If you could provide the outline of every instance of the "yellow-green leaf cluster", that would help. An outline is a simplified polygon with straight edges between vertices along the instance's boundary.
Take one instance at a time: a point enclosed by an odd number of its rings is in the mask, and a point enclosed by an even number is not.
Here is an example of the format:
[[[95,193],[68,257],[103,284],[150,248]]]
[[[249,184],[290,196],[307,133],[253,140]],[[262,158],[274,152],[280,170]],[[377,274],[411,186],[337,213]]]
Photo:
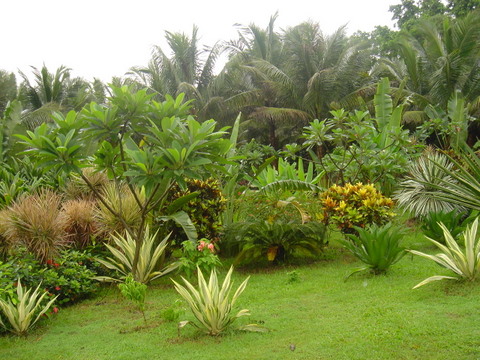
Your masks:
[[[344,232],[348,233],[353,231],[355,226],[362,227],[372,224],[382,225],[389,221],[396,214],[392,211],[394,204],[392,199],[386,197],[371,184],[366,184],[358,183],[354,185],[348,183],[344,186],[334,185],[320,195],[320,199],[323,206],[324,222],[327,224],[333,223]]]

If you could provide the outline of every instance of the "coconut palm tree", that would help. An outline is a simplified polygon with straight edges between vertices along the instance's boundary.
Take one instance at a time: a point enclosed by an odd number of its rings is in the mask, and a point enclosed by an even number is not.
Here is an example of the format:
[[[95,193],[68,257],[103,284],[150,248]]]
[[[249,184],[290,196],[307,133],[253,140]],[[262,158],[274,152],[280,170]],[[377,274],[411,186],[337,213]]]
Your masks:
[[[20,87],[20,99],[24,107],[24,111],[22,117],[22,121],[28,129],[32,129],[44,122],[50,121],[50,117],[53,112],[66,112],[70,110],[74,110],[78,111],[86,104],[95,100],[102,102],[102,97],[104,101],[104,86],[100,80],[96,80],[91,84],[80,77],[72,78],[70,69],[62,65],[52,74],[44,64],[41,69],[32,66],[33,74],[33,82],[31,82],[28,76],[23,72],[19,72],[24,81]]]
[[[243,27],[239,34],[240,40],[228,42],[229,50],[242,59],[238,73],[243,75],[237,78],[243,84],[248,84],[246,91],[225,99],[226,104],[242,111],[250,122],[249,130],[262,129],[264,134],[268,134],[267,141],[276,148],[281,144],[279,137],[282,131],[290,135],[289,139],[311,119],[326,117],[336,102],[351,93],[357,88],[366,82],[370,59],[365,48],[349,39],[345,33],[345,27],[340,28],[330,36],[323,35],[318,24],[310,22],[303,23],[278,34],[274,31],[274,22],[277,17],[273,15],[267,28],[262,30],[255,26]]]
[[[460,91],[468,105],[470,115],[478,114],[480,107],[480,64],[478,60],[480,56],[480,32],[479,11],[474,11],[464,18],[453,20],[446,17],[440,25],[428,20],[419,21],[414,32],[405,34],[398,44],[400,55],[399,59],[382,59],[380,68],[375,69],[388,73],[390,78],[398,83],[406,80],[405,91],[425,100],[432,105],[438,105],[446,111],[449,101],[456,92]],[[419,107],[423,110],[425,104],[421,103]]]
[[[177,96],[184,92],[187,100],[195,99],[194,110],[197,112],[204,107],[211,97],[208,88],[214,76],[213,72],[215,64],[221,50],[220,45],[216,44],[212,47],[205,47],[203,51],[199,49],[198,36],[198,27],[194,26],[190,37],[182,33],[173,33],[167,31],[165,36],[171,52],[170,56],[167,54],[158,46],[153,47],[151,60],[146,67],[133,67],[128,74],[132,80],[137,82],[140,86],[149,88],[152,91],[157,93],[160,100],[164,100],[166,94]]]
[[[8,103],[13,100],[17,97],[17,87],[16,78],[14,74],[4,70],[0,70],[0,115],[4,112],[6,108]]]

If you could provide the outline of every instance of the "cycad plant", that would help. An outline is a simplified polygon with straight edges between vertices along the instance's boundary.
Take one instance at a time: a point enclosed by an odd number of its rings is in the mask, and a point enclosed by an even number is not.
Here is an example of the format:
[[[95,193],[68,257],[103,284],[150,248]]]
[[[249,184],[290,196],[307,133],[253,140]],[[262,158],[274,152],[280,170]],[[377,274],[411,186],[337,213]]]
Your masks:
[[[443,224],[439,224],[443,229],[446,246],[437,241],[429,238],[428,239],[442,251],[438,255],[432,255],[414,250],[408,250],[412,253],[434,261],[441,266],[449,270],[454,272],[456,276],[448,276],[436,275],[428,278],[416,285],[414,289],[434,281],[446,279],[475,281],[480,273],[480,242],[477,235],[478,225],[479,218],[476,218],[471,225],[463,232],[464,246],[463,250],[455,240],[448,229]]]
[[[2,322],[1,317],[0,318],[0,325],[11,331],[17,335],[22,336],[26,334],[41,317],[42,315],[46,313],[58,297],[58,295],[45,304],[43,302],[44,297],[49,293],[39,291],[40,285],[34,290],[23,288],[19,279],[16,292],[18,297],[14,300],[5,300],[0,298],[0,309],[8,320],[10,324],[11,328]]]
[[[277,221],[271,223],[267,221],[259,222],[243,223],[238,235],[243,243],[241,250],[236,260],[236,263],[257,261],[265,259],[271,262],[278,262],[287,261],[294,256],[310,256],[319,255],[327,243],[326,238],[326,228],[323,224],[315,222],[311,222],[303,224],[293,223],[285,223]]]
[[[388,223],[380,227],[374,224],[367,228],[354,227],[358,235],[348,234],[349,240],[343,241],[344,246],[356,257],[363,262],[366,266],[357,269],[350,274],[347,278],[357,272],[369,270],[374,274],[378,274],[385,273],[390,267],[401,259],[405,254],[405,249],[399,244],[405,233],[398,227],[391,224],[393,223]]]
[[[237,299],[245,289],[248,282],[249,278],[245,279],[237,289],[230,299],[230,294],[233,285],[231,278],[234,267],[231,267],[226,276],[221,286],[214,268],[211,272],[208,283],[199,267],[197,270],[198,276],[198,290],[192,284],[182,277],[185,287],[172,280],[178,293],[186,300],[198,323],[187,321],[183,321],[179,323],[179,328],[182,328],[188,324],[192,325],[207,332],[209,335],[216,336],[224,332],[237,319],[243,316],[249,316],[250,312],[246,309],[241,310],[234,315],[232,310]],[[255,324],[250,324],[240,328],[241,330],[256,331],[265,331],[265,329]]]
[[[148,225],[144,233],[144,238],[141,244],[140,253],[134,280],[140,283],[146,283],[165,275],[177,268],[178,264],[171,264],[160,271],[159,268],[163,259],[169,235],[164,238],[156,247],[155,242],[158,232],[151,234]],[[123,282],[132,272],[133,262],[137,244],[131,235],[128,232],[125,237],[119,234],[111,236],[116,247],[106,244],[108,250],[112,253],[113,257],[108,257],[104,260],[98,259],[99,262],[108,268],[119,273],[120,277],[119,279],[103,276],[96,277],[97,280],[111,282]]]

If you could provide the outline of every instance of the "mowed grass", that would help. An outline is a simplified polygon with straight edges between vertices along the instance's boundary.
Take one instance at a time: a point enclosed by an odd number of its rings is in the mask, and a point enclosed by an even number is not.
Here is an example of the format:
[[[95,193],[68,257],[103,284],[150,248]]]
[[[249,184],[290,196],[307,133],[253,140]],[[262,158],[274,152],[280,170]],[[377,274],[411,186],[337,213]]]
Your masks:
[[[252,270],[238,269],[234,277],[236,286],[247,276],[251,276],[247,289],[239,299],[237,309],[246,308],[251,309],[252,317],[239,323],[258,322],[269,329],[269,333],[251,333],[231,331],[220,337],[209,337],[190,327],[178,334],[176,322],[161,320],[160,312],[179,298],[167,278],[149,287],[147,298],[147,324],[143,320],[142,315],[123,298],[115,287],[105,289],[95,298],[61,310],[58,314],[45,322],[25,338],[17,338],[9,335],[0,337],[0,359],[79,359],[249,359],[480,359],[480,284],[449,282],[436,282],[415,290],[411,288],[425,278],[435,274],[448,274],[445,270],[424,259],[407,255],[385,275],[374,276],[367,273],[354,275],[344,283],[343,278],[361,264],[333,244],[325,260],[305,265]],[[417,233],[408,237],[406,245],[431,252],[436,252]],[[289,272],[297,270],[299,281],[289,283]],[[193,318],[187,311],[180,320]]]

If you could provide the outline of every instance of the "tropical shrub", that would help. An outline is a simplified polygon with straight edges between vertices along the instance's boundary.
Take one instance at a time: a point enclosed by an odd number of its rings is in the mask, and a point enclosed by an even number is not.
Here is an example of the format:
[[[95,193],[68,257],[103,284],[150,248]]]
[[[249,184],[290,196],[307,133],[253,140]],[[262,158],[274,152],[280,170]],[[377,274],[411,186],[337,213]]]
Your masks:
[[[200,239],[197,243],[187,240],[182,243],[182,255],[179,260],[180,265],[179,267],[179,271],[185,273],[187,278],[191,278],[198,267],[201,271],[210,273],[216,266],[220,266],[221,262],[216,253],[216,249],[214,243],[209,241],[206,239]]]
[[[480,158],[473,150],[466,146],[457,152],[451,155],[447,155],[449,162],[453,163],[452,167],[446,165],[439,162],[433,162],[438,172],[446,174],[444,176],[439,176],[424,182],[431,189],[430,193],[431,197],[439,201],[446,202],[463,209],[480,210]]]
[[[321,121],[316,119],[304,128],[303,136],[305,140],[304,144],[308,149],[312,158],[324,172],[329,184],[338,184],[342,185],[360,182],[377,184],[384,194],[390,194],[397,182],[398,177],[404,174],[409,161],[418,151],[419,144],[409,137],[409,131],[402,129],[402,122],[403,106],[394,106],[390,93],[389,80],[385,78],[378,82],[377,91],[374,97],[375,117],[370,117],[369,111],[357,111],[349,113],[343,109],[331,111],[332,118]]]
[[[43,289],[47,292],[49,297],[56,296],[58,304],[71,304],[82,299],[86,298],[96,292],[99,283],[92,279],[96,274],[94,268],[99,265],[94,263],[94,261],[89,253],[70,250],[65,250],[54,260],[47,260],[46,264],[41,263],[28,253],[23,252],[19,252],[8,262],[3,265],[2,279],[6,284],[11,283],[15,283],[19,278],[27,286],[32,288],[37,286],[41,283]]]
[[[35,290],[23,288],[19,279],[18,281],[15,298],[6,300],[0,298],[0,309],[8,320],[10,327],[8,325],[4,324],[0,316],[0,325],[17,335],[21,336],[25,335],[35,324],[40,319],[42,315],[46,313],[56,300],[56,296],[45,304],[42,303],[43,299],[47,296],[47,292],[40,292],[40,283]]]
[[[144,232],[144,239],[140,242],[140,252],[137,270],[134,276],[134,280],[141,283],[147,283],[155,279],[165,275],[177,268],[178,264],[171,264],[160,270],[161,264],[164,259],[164,254],[169,236],[165,237],[159,244],[155,246],[155,242],[158,232],[151,234],[148,226]],[[117,273],[116,278],[107,276],[97,276],[96,279],[100,281],[115,282],[122,282],[128,275],[133,274],[132,269],[136,248],[139,244],[132,237],[128,232],[125,237],[119,234],[115,235],[111,235],[114,246],[107,244],[107,247],[113,257],[106,257],[106,259],[97,259],[101,264]]]
[[[65,219],[64,215],[61,211],[61,197],[52,191],[48,190],[43,190],[36,194],[28,195],[19,198],[9,209],[9,217],[10,221],[6,222],[5,231],[3,235],[12,243],[16,245],[23,245],[38,259],[44,262],[52,259],[59,255],[60,250],[67,246],[69,242],[65,232]]]
[[[399,245],[404,233],[399,226],[394,226],[391,222],[381,226],[373,224],[366,228],[356,227],[357,235],[352,234],[348,234],[349,239],[342,242],[345,247],[357,258],[367,266],[354,270],[349,276],[360,271],[369,270],[374,274],[378,274],[385,273],[390,267],[401,259],[405,254],[405,249]]]
[[[236,259],[236,263],[266,260],[271,263],[283,262],[289,260],[294,257],[312,257],[320,254],[322,250],[327,244],[325,226],[317,222],[312,222],[301,224],[296,223],[272,222],[266,221],[262,222],[238,223],[233,230],[240,244],[240,252]]]
[[[66,197],[70,199],[74,199],[95,200],[96,196],[92,189],[92,188],[99,192],[110,182],[107,175],[102,171],[96,171],[96,169],[92,167],[82,168],[82,175],[87,179],[91,186],[90,188],[78,173],[71,173],[69,179],[66,183],[64,190]]]
[[[254,139],[256,138],[252,138],[249,142],[238,146],[236,153],[241,157],[240,164],[240,168],[242,173],[246,173],[250,174],[253,168],[257,168],[268,160],[273,158],[277,156],[275,149],[270,145],[261,144]]]
[[[10,251],[13,247],[13,245],[9,239],[5,236],[6,230],[8,228],[10,220],[10,215],[8,210],[0,210],[0,261],[6,259]]]
[[[316,174],[314,170],[315,167],[313,162],[309,162],[306,171],[303,164],[303,160],[299,158],[296,163],[290,163],[280,157],[275,167],[271,165],[263,166],[261,172],[259,169],[255,169],[255,176],[253,177],[247,175],[246,177],[250,182],[253,187],[260,189],[272,183],[283,180],[298,180],[312,184],[316,184],[320,181],[323,174]]]
[[[209,178],[205,180],[193,179],[185,179],[186,185],[185,189],[181,189],[181,187],[176,183],[169,192],[166,202],[166,213],[171,213],[173,208],[175,207],[174,211],[183,211],[187,213],[195,227],[199,237],[211,239],[214,242],[218,240],[221,227],[221,215],[226,208],[226,200],[223,195],[219,180]],[[184,231],[177,225],[171,223],[169,230],[174,230],[172,235],[174,239],[185,239]]]
[[[233,267],[231,267],[226,276],[221,286],[219,283],[215,269],[211,271],[208,283],[204,277],[202,271],[198,268],[198,290],[189,282],[185,278],[181,278],[186,286],[179,285],[176,281],[172,280],[177,291],[187,303],[198,322],[186,321],[179,322],[179,328],[184,328],[188,323],[204,331],[209,335],[216,336],[222,333],[229,327],[239,318],[243,316],[249,316],[250,312],[246,309],[241,310],[234,315],[232,312],[237,299],[245,289],[249,278],[245,279],[237,289],[230,299],[230,294],[233,285],[231,278]],[[264,331],[264,329],[255,324],[245,325],[239,328],[243,330],[256,331]]]
[[[57,300],[58,304],[72,304],[88,297],[95,293],[98,289],[98,283],[92,278],[97,275],[95,271],[87,266],[99,267],[92,258],[92,254],[71,250],[67,251],[63,251],[56,261],[50,261],[45,268],[41,269],[38,275],[39,279],[42,283],[42,285],[50,294],[59,296]]]
[[[448,186],[457,182],[450,173],[453,169],[454,164],[447,156],[434,150],[429,149],[418,159],[409,166],[408,173],[400,183],[393,196],[397,202],[398,206],[418,217],[423,218],[432,213],[461,211],[462,207],[455,204],[450,201],[439,199],[438,195],[441,191],[438,186]]]
[[[464,248],[462,249],[447,228],[442,224],[440,225],[444,231],[445,245],[433,239],[427,238],[442,251],[438,255],[432,255],[414,250],[408,250],[413,254],[418,255],[433,261],[445,268],[455,273],[455,276],[443,276],[437,275],[428,278],[416,285],[414,289],[434,281],[446,279],[461,280],[475,281],[480,273],[480,242],[477,234],[479,218],[476,218],[471,225],[467,226],[466,230],[462,234],[464,241]]]
[[[381,225],[387,223],[395,214],[393,211],[394,204],[392,199],[384,196],[377,190],[373,184],[366,184],[358,183],[354,185],[349,183],[344,186],[334,185],[320,195],[320,200],[323,206],[324,216],[323,220],[326,225],[333,224],[337,227],[344,233],[356,233],[355,227],[363,228],[371,224]]]
[[[42,188],[51,188],[56,189],[64,183],[65,178],[57,174],[53,171],[41,167],[28,157],[21,158],[11,158],[8,164],[4,162],[0,166],[0,208],[12,205],[21,195],[32,194]]]
[[[234,218],[236,222],[260,222],[265,221],[272,222],[276,221],[302,223],[315,220],[321,220],[322,216],[322,209],[315,195],[312,191],[304,191],[309,188],[299,188],[297,193],[295,190],[297,183],[293,183],[286,181],[278,181],[268,185],[261,191],[246,191],[239,195],[234,201],[235,214]]]
[[[150,223],[152,210],[160,208],[171,186],[176,182],[182,183],[186,177],[195,178],[214,173],[220,164],[226,164],[226,155],[231,147],[231,141],[224,138],[226,128],[216,131],[216,121],[210,120],[199,122],[189,114],[190,102],[184,102],[184,93],[175,99],[165,94],[166,101],[158,102],[153,100],[154,94],[148,93],[147,89],[135,91],[133,86],[111,87],[112,95],[105,104],[90,103],[79,112],[71,111],[66,114],[54,113],[51,122],[42,124],[25,135],[17,135],[26,147],[25,154],[38,161],[39,165],[51,168],[60,173],[67,174],[76,173],[93,192],[101,207],[113,217],[115,221],[105,221],[114,226],[121,224],[123,228],[138,244],[132,266],[132,273],[136,273],[145,226]],[[92,165],[97,171],[104,171],[115,183],[116,197],[98,191],[81,169]],[[114,208],[110,205],[118,203],[107,199],[123,199],[121,184],[125,184],[139,214],[139,223],[134,222],[133,228],[120,207]],[[88,153],[88,145],[97,145],[94,154]]]

